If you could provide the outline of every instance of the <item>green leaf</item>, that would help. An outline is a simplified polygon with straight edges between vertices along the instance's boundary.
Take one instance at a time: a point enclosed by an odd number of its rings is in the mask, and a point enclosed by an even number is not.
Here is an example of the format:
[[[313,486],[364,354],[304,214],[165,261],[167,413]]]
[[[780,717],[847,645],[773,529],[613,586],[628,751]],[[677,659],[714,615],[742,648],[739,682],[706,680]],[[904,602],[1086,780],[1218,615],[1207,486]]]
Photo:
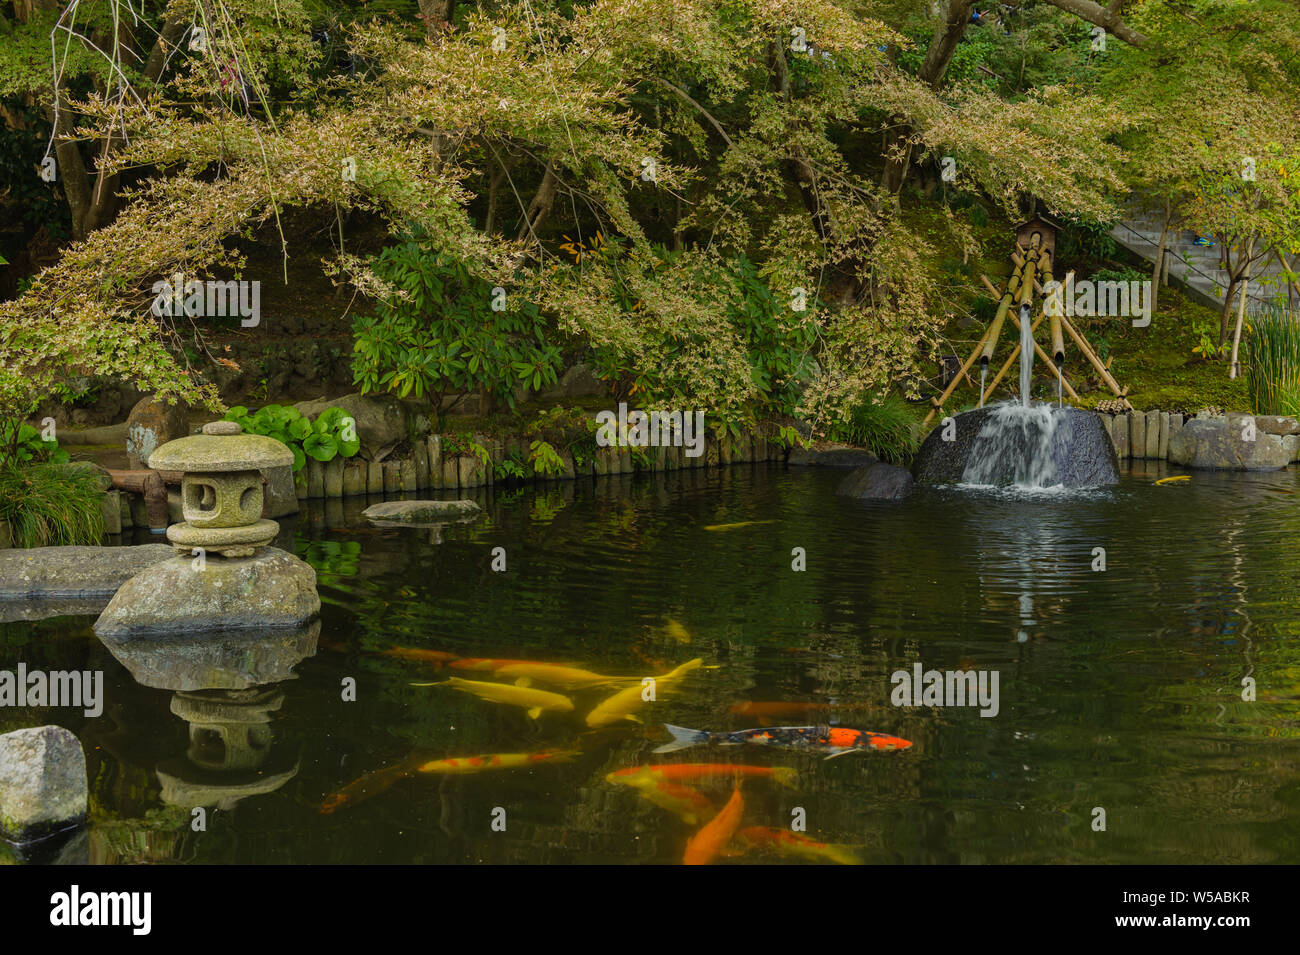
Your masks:
[[[338,453],[338,443],[333,436],[313,432],[303,440],[303,449],[306,454],[319,461],[324,462],[332,460]]]

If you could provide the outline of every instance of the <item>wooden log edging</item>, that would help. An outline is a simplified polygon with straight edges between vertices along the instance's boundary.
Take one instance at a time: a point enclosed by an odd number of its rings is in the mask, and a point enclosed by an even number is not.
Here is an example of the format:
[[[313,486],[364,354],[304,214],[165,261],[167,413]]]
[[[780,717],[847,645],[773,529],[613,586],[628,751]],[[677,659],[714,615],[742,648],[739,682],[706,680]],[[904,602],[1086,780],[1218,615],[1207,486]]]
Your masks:
[[[473,455],[447,454],[443,435],[431,434],[416,443],[410,456],[371,461],[360,458],[335,459],[325,465],[312,459],[293,477],[298,500],[342,498],[365,495],[391,495],[429,490],[440,491],[472,490],[493,485],[497,480],[493,468],[511,457],[512,453],[523,456],[529,447],[529,440],[521,436],[492,437],[480,434],[472,435],[472,440],[487,450],[492,467]],[[686,457],[683,447],[615,447],[597,448],[592,458],[579,466],[569,451],[558,451],[566,469],[560,474],[531,476],[521,483],[537,483],[619,475],[785,461],[788,450],[758,431],[706,442],[704,454],[694,458]]]

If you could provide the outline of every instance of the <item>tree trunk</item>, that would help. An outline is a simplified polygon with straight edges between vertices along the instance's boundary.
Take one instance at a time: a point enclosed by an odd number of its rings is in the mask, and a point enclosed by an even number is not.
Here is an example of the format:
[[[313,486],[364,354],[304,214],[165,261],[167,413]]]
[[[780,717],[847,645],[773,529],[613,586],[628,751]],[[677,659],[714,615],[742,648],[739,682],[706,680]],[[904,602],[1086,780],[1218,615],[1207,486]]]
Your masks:
[[[554,201],[557,181],[552,162],[548,162],[541,182],[536,193],[530,203],[518,233],[518,239],[522,240],[531,238],[535,241],[539,241],[536,234],[548,216]]]
[[[945,21],[937,26],[917,78],[937,91],[958,45],[964,36],[969,23],[974,0],[949,0]],[[912,146],[906,133],[896,133],[887,152],[886,163],[881,182],[882,189],[889,195],[897,195],[906,179],[911,160]]]
[[[1170,231],[1171,209],[1170,199],[1166,197],[1164,214],[1162,220],[1162,230],[1158,244],[1153,269],[1150,308],[1153,315],[1156,311],[1159,291],[1161,287],[1167,246],[1167,239]]]
[[[1240,301],[1238,309],[1231,353],[1230,380],[1239,377],[1239,347],[1246,306],[1248,289],[1251,275],[1252,255],[1255,241],[1252,237],[1246,248],[1246,256],[1240,292]]]
[[[418,0],[419,18],[424,21],[427,38],[434,39],[442,33],[446,24],[451,22],[454,11],[456,0]]]
[[[1148,41],[1146,36],[1124,24],[1120,17],[1120,12],[1123,5],[1122,0],[1112,0],[1106,8],[1090,0],[1046,0],[1051,4],[1062,10],[1078,16],[1086,21],[1102,27],[1110,34],[1132,46],[1142,46]]]

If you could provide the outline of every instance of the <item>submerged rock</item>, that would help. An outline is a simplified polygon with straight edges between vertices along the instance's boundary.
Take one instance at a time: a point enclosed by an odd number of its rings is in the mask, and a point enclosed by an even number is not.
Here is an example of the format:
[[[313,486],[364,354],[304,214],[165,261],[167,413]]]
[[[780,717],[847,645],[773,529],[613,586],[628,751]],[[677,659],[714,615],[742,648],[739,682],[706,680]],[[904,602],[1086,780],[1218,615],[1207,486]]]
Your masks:
[[[923,442],[912,469],[918,483],[966,483],[997,486],[1064,486],[1070,488],[1094,487],[1118,483],[1119,468],[1114,446],[1097,414],[1077,408],[1035,405],[1027,409],[1009,402],[957,414],[948,426],[941,423]]]
[[[252,557],[224,558],[209,556],[199,564],[196,558],[176,556],[148,568],[130,579],[119,589],[95,623],[95,632],[103,636],[149,633],[216,631],[235,629],[300,627],[318,614],[320,607],[315,571],[309,564],[275,547],[265,547]]]
[[[126,581],[144,569],[174,556],[172,548],[164,543],[121,547],[81,546],[62,546],[0,550],[0,601],[19,598],[82,597],[112,594]]]
[[[435,501],[431,500],[414,500],[410,501],[389,501],[369,506],[362,512],[363,516],[374,522],[413,525],[418,525],[472,520],[480,513],[480,505],[470,500]]]
[[[73,733],[61,727],[47,726],[18,730],[0,736],[0,837],[15,843],[29,843],[80,824],[86,819],[88,790],[85,757],[79,741]]]
[[[1296,436],[1271,434],[1256,428],[1252,431],[1247,424],[1248,415],[1228,418],[1196,418],[1185,423],[1182,429],[1171,435],[1168,448],[1169,463],[1195,469],[1254,470],[1273,470],[1285,467],[1294,459],[1298,440]]]
[[[901,500],[911,494],[914,487],[914,479],[908,469],[876,461],[854,471],[843,480],[837,489],[837,495],[863,500],[892,501]]]

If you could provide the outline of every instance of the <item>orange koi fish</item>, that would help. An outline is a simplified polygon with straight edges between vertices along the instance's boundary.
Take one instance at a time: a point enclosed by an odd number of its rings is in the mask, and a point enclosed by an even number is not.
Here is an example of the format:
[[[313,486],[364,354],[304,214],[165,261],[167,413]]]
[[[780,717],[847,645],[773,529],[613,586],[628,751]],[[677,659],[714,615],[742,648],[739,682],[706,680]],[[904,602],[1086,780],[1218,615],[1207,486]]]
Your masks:
[[[729,801],[714,818],[691,837],[687,844],[683,861],[687,865],[707,865],[716,858],[739,828],[745,804],[738,784]]]
[[[355,805],[386,791],[399,781],[412,775],[424,757],[412,757],[365,775],[325,798],[318,810],[320,814],[330,814],[340,809]]]
[[[732,779],[747,778],[766,778],[788,788],[795,788],[799,770],[791,767],[770,767],[730,764],[681,763],[677,764],[655,764],[638,766],[611,772],[605,777],[610,782],[637,785],[644,781],[667,781],[676,782],[722,778]]]
[[[769,827],[756,826],[742,829],[736,833],[736,839],[742,844],[751,848],[776,852],[782,854],[830,861],[843,865],[861,865],[861,860],[847,846],[818,842],[801,833]]]
[[[580,750],[563,750],[546,752],[493,754],[456,758],[447,758],[423,763],[417,767],[419,772],[430,774],[470,774],[493,769],[511,769],[534,765],[539,763],[568,761],[582,754]]]

